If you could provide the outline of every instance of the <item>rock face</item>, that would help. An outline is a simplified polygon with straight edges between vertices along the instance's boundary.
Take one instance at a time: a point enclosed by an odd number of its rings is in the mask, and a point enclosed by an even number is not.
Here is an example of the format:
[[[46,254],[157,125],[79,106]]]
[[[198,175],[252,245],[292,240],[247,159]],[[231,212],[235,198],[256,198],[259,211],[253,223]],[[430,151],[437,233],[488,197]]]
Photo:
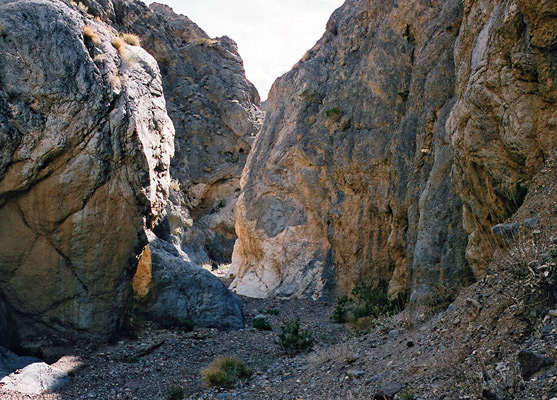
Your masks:
[[[461,285],[482,274],[492,251],[491,228],[516,211],[544,157],[556,147],[555,42],[557,36],[554,1],[532,5],[524,1],[375,1],[349,0],[330,18],[325,35],[290,72],[278,79],[270,93],[265,122],[247,162],[238,204],[236,230],[238,235],[231,272],[237,277],[231,287],[239,293],[254,296],[319,296],[336,291],[347,293],[357,281],[388,287],[392,296],[410,291],[412,299],[428,294],[436,283]]]
[[[254,86],[246,79],[241,59],[234,41],[227,37],[212,39],[187,17],[175,14],[168,6],[154,3],[148,8],[141,1],[112,1],[113,16],[109,15],[112,24],[123,31],[136,33],[141,37],[143,46],[160,64],[168,111],[176,130],[175,146],[176,152],[171,164],[172,186],[173,193],[166,211],[166,218],[156,231],[157,235],[173,243],[198,263],[209,260],[217,262],[230,262],[233,246],[236,236],[234,229],[235,219],[234,210],[240,187],[239,180],[249,152],[262,121],[262,113],[259,108],[259,97]],[[96,6],[94,2],[86,3],[91,5],[93,12],[105,8]]]
[[[225,329],[238,329],[244,326],[242,302],[234,295],[228,289],[223,283],[208,271],[191,262],[186,261],[176,248],[169,243],[156,237],[152,236],[149,245],[142,255],[137,275],[144,275],[143,280],[134,279],[142,311],[151,319],[157,321],[174,321],[189,320],[197,327],[211,327]]]
[[[21,341],[38,334],[73,339],[108,338],[118,330],[123,310],[131,294],[131,280],[137,263],[136,256],[147,242],[145,228],[152,226],[165,207],[170,182],[169,166],[173,148],[173,126],[166,112],[160,75],[156,62],[145,50],[114,39],[110,28],[103,23],[85,18],[83,13],[60,1],[32,0],[7,0],[0,5],[0,236],[0,296],[14,325],[16,338]]]

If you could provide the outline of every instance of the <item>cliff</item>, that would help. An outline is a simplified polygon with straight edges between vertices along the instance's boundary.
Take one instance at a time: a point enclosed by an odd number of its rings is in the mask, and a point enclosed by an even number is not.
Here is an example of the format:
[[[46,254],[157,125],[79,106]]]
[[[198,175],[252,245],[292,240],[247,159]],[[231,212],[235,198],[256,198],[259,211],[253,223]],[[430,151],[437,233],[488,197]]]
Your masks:
[[[532,178],[556,146],[555,59],[556,28],[554,2],[531,3],[518,0],[385,2],[348,0],[331,18],[323,37],[292,70],[277,80],[270,93],[265,121],[245,168],[237,211],[236,231],[238,235],[231,272],[236,278],[231,287],[239,293],[257,297],[278,296],[318,297],[338,292],[347,294],[357,282],[388,288],[391,295],[418,298],[430,293],[437,284],[460,286],[481,277],[497,244],[490,227],[510,217],[520,207]]]
[[[39,335],[72,340],[107,339],[115,335],[121,326],[124,311],[132,293],[131,282],[139,254],[147,242],[145,230],[153,227],[165,206],[170,183],[169,167],[173,149],[174,128],[167,114],[160,74],[156,61],[143,49],[128,44],[104,23],[86,18],[77,10],[60,1],[30,0],[10,0],[0,4],[0,211],[0,296],[15,340],[37,339]]]

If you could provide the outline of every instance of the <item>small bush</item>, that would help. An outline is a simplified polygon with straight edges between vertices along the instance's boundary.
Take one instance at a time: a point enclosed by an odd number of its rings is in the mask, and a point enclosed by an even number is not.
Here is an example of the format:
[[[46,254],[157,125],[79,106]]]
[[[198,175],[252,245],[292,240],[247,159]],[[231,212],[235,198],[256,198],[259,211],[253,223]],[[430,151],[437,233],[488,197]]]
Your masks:
[[[165,395],[165,399],[168,400],[180,400],[184,399],[184,389],[180,386],[172,383],[171,387],[166,390]]]
[[[408,390],[404,390],[399,396],[400,400],[415,400],[416,398],[414,394],[410,391]]]
[[[272,308],[274,309],[270,309],[266,312],[268,312],[268,314],[276,316],[279,315],[280,311],[277,309],[276,309]]]
[[[177,318],[175,319],[169,318],[159,321],[160,326],[166,329],[181,329],[186,332],[190,332],[194,330],[194,325],[193,321],[187,318]]]
[[[408,98],[409,94],[409,90],[407,89],[403,90],[405,91],[401,91],[396,94],[401,98],[401,100],[404,102],[406,102]]]
[[[202,46],[211,47],[217,43],[217,41],[213,39],[203,38],[196,40],[196,44]]]
[[[124,42],[130,45],[135,46],[140,46],[141,44],[141,40],[139,36],[135,34],[129,33],[120,33],[120,35],[119,35]]]
[[[327,110],[326,112],[326,116],[332,120],[335,121],[337,121],[342,117],[343,113],[339,108],[335,107],[332,108]]]
[[[200,370],[203,377],[203,382],[206,387],[215,387],[232,388],[239,380],[248,379],[253,375],[253,370],[245,365],[242,361],[236,358],[228,357],[221,357],[213,361],[207,368]]]
[[[429,311],[434,313],[441,311],[445,309],[454,301],[456,297],[456,293],[455,289],[447,285],[437,283],[433,288],[433,290],[431,294],[425,296],[420,302],[427,307]]]
[[[303,98],[307,103],[315,103],[320,104],[325,96],[326,95],[316,92],[312,91],[309,89],[305,89],[305,90],[301,92],[299,96]]]
[[[279,339],[278,343],[280,346],[281,350],[288,354],[295,354],[310,351],[313,347],[315,341],[313,333],[311,330],[304,329],[300,329],[300,323],[299,318],[293,320],[284,322],[281,328],[282,331],[279,335]]]
[[[268,321],[264,318],[260,317],[261,318],[255,318],[253,321],[253,327],[258,330],[272,330],[272,329]]]
[[[89,39],[92,43],[97,44],[101,43],[100,42],[100,38],[97,33],[95,29],[91,26],[86,24],[83,28],[83,32],[84,38],[85,38]]]
[[[348,296],[341,296],[337,298],[337,303],[330,318],[333,322],[340,323],[344,323],[348,321],[348,310],[347,306],[351,301]]]

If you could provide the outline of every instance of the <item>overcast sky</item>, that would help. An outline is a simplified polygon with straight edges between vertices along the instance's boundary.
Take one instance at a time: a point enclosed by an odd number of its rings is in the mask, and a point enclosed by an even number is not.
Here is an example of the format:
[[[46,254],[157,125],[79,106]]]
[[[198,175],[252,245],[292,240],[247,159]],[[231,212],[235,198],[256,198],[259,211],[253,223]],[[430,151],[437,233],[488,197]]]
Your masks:
[[[268,91],[276,78],[288,71],[315,43],[324,33],[327,20],[335,9],[342,5],[345,0],[158,0],[157,2],[169,4],[176,13],[186,15],[212,37],[227,35],[237,42],[240,54],[244,61],[247,77],[257,88],[262,100],[266,99]],[[153,2],[147,0],[147,5]]]

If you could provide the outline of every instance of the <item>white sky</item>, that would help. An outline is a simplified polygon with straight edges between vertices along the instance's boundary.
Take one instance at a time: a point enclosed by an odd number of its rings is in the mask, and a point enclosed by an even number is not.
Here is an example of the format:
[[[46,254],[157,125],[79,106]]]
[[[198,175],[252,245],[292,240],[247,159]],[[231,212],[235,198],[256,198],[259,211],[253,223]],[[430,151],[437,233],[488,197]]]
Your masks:
[[[157,2],[169,4],[176,13],[184,14],[212,37],[228,36],[237,42],[240,54],[244,62],[247,77],[257,88],[262,100],[266,99],[268,91],[276,78],[288,71],[315,43],[323,35],[327,21],[334,10],[343,4],[345,0],[157,0]],[[153,2],[147,0],[147,5]]]

